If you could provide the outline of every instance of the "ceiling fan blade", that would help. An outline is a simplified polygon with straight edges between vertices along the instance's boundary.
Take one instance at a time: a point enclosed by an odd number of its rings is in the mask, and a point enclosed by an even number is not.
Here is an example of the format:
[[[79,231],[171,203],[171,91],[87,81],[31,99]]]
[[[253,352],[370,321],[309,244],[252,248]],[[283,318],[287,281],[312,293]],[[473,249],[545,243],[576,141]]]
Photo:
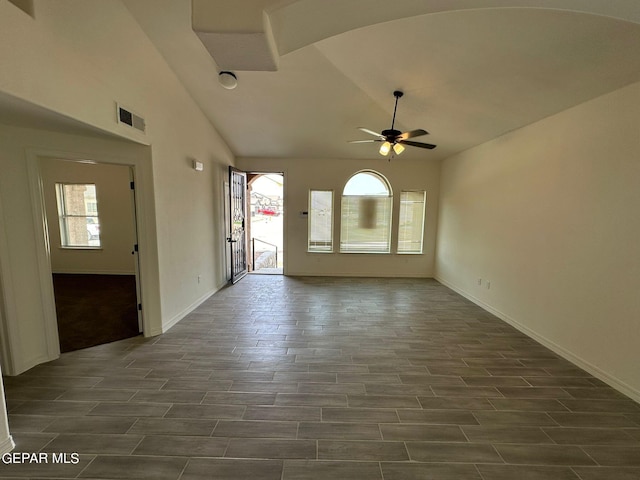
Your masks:
[[[412,146],[421,148],[432,149],[436,148],[436,145],[431,144],[412,141],[402,140],[401,139],[398,143],[404,144]]]
[[[373,139],[369,140],[356,140],[350,141],[347,143],[370,143],[381,142],[384,140],[380,139]]]
[[[406,132],[405,132],[398,136],[398,140],[406,140],[410,138],[426,135],[428,134],[428,132],[422,129],[418,129]]]
[[[358,129],[364,132],[377,137],[381,137],[383,136],[379,133],[362,127],[358,127]]]

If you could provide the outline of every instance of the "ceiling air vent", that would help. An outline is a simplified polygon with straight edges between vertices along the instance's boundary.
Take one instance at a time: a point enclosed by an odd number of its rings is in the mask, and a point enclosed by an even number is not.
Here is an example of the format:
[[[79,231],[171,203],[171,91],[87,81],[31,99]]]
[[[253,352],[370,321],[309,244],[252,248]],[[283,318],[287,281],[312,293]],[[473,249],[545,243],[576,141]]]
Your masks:
[[[117,104],[117,111],[118,123],[124,124],[134,128],[144,133],[146,127],[144,118],[143,118]]]

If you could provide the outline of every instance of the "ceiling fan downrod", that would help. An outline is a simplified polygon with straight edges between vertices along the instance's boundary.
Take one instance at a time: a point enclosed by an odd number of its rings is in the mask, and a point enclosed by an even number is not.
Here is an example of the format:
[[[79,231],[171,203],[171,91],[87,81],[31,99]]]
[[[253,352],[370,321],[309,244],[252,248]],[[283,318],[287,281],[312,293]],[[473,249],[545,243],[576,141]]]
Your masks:
[[[393,116],[392,121],[391,129],[393,132],[395,122],[397,107],[399,98],[403,97],[403,92],[398,90],[397,90],[393,92],[393,94],[395,98],[395,103]]]

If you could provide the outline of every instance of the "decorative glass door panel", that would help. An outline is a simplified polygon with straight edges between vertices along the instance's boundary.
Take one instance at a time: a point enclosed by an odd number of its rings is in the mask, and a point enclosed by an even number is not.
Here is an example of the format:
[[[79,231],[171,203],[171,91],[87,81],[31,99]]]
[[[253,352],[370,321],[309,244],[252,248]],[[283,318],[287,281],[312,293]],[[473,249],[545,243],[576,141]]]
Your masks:
[[[229,167],[230,177],[230,237],[227,239],[230,244],[231,252],[231,282],[235,283],[247,274],[248,270],[247,257],[247,243],[245,227],[246,213],[246,202],[247,180],[245,172]]]

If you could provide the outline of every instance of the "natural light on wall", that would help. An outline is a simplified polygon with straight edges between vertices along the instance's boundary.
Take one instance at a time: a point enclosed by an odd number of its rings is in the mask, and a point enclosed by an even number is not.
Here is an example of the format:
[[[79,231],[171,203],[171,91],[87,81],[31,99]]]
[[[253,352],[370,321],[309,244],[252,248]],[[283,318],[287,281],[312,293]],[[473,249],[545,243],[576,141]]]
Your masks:
[[[381,175],[372,171],[361,171],[352,176],[345,186],[342,197],[341,216],[340,253],[390,253],[391,227],[391,217],[393,201],[392,191],[386,179]]]
[[[61,247],[74,248],[95,248],[100,247],[100,227],[95,184],[70,184],[56,183],[56,190],[61,242]]]
[[[426,191],[402,191],[400,199],[400,207],[398,233],[398,245],[397,252],[403,254],[421,254],[423,249],[423,239]]]

